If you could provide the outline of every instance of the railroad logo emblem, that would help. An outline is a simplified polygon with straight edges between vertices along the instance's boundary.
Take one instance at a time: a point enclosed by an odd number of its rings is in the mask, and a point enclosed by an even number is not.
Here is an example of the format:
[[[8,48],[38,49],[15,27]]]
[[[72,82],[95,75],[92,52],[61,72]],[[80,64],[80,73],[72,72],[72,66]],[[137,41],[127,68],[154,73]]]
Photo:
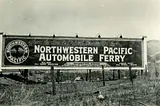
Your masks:
[[[8,61],[14,64],[20,64],[24,62],[28,58],[29,54],[29,47],[28,46],[24,41],[20,40],[14,40],[10,42],[9,42],[6,47],[5,50],[5,55]]]

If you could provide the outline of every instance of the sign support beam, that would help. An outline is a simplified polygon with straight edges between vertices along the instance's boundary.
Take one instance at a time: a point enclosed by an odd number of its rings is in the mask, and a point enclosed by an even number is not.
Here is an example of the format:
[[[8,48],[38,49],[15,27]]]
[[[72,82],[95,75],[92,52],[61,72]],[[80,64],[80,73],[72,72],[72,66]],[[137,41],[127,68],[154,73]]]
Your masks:
[[[113,75],[112,79],[115,80],[115,70],[112,70],[112,75]]]
[[[86,81],[88,81],[88,71],[87,69],[86,77]]]
[[[122,71],[118,70],[118,79],[121,79],[121,72]]]
[[[3,40],[2,42],[3,36],[2,38],[3,34],[4,33],[0,32],[0,50],[4,50],[2,49],[3,47],[2,46],[3,42]],[[2,52],[4,51],[0,51],[0,73],[2,70]]]
[[[54,70],[54,66],[51,66],[51,75],[52,87],[52,94],[55,95],[56,95],[56,91],[55,80]]]
[[[143,54],[144,58],[143,56],[144,60],[143,59],[144,63],[143,61],[144,65],[143,63],[144,67],[143,65],[144,68],[144,71],[148,72],[147,63],[147,36],[142,36],[143,41],[142,39],[143,43],[143,50],[142,48],[143,52],[141,52],[145,54]]]
[[[60,69],[58,69],[57,72],[57,81],[59,85],[60,82]]]
[[[89,69],[89,82],[91,82],[91,69]]]
[[[104,70],[104,66],[102,64],[102,72],[103,82],[103,86],[105,86],[105,79]]]

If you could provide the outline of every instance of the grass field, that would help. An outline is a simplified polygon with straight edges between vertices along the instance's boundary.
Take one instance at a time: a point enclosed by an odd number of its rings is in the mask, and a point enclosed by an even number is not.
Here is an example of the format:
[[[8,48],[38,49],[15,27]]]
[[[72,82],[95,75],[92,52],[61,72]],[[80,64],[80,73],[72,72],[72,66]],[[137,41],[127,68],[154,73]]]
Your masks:
[[[160,86],[159,84],[160,80],[139,79],[135,79],[133,85],[128,78],[124,80],[108,81],[105,82],[107,86],[102,86],[102,82],[100,81],[89,82],[87,81],[81,81],[66,83],[62,83],[56,84],[56,95],[52,96],[52,87],[51,83],[45,84],[27,85],[19,83],[12,84],[8,85],[1,84],[0,87],[0,104],[3,105],[30,106],[160,106]],[[105,100],[101,101],[98,100],[96,95],[92,93],[98,90],[100,90],[105,97]]]

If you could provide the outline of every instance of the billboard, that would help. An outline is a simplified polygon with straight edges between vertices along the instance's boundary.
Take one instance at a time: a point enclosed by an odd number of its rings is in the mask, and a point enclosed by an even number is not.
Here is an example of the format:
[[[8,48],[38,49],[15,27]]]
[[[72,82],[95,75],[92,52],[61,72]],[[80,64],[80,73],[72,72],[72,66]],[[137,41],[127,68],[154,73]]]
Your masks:
[[[32,36],[33,37],[25,36],[3,36],[3,61],[2,63],[3,67],[18,66],[52,66],[50,65],[65,67],[99,67],[103,64],[106,67],[128,67],[128,63],[129,64],[133,67],[144,67],[143,58],[143,46],[142,39],[138,39],[118,38],[82,38],[66,37]]]

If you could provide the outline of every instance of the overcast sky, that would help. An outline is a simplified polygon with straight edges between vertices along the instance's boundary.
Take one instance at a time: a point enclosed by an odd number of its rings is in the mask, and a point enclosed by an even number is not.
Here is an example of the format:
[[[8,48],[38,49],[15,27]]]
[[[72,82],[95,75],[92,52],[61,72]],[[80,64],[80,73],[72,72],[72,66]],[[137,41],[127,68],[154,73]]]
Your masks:
[[[51,35],[55,33],[57,35],[66,35],[75,36],[77,32],[79,36],[96,37],[97,34],[100,33],[102,37],[115,37],[121,34],[125,37],[139,37],[143,35],[148,37],[148,39],[156,39],[160,40],[160,0],[0,0],[0,31],[5,32],[8,34],[27,34],[31,33],[34,35]]]

